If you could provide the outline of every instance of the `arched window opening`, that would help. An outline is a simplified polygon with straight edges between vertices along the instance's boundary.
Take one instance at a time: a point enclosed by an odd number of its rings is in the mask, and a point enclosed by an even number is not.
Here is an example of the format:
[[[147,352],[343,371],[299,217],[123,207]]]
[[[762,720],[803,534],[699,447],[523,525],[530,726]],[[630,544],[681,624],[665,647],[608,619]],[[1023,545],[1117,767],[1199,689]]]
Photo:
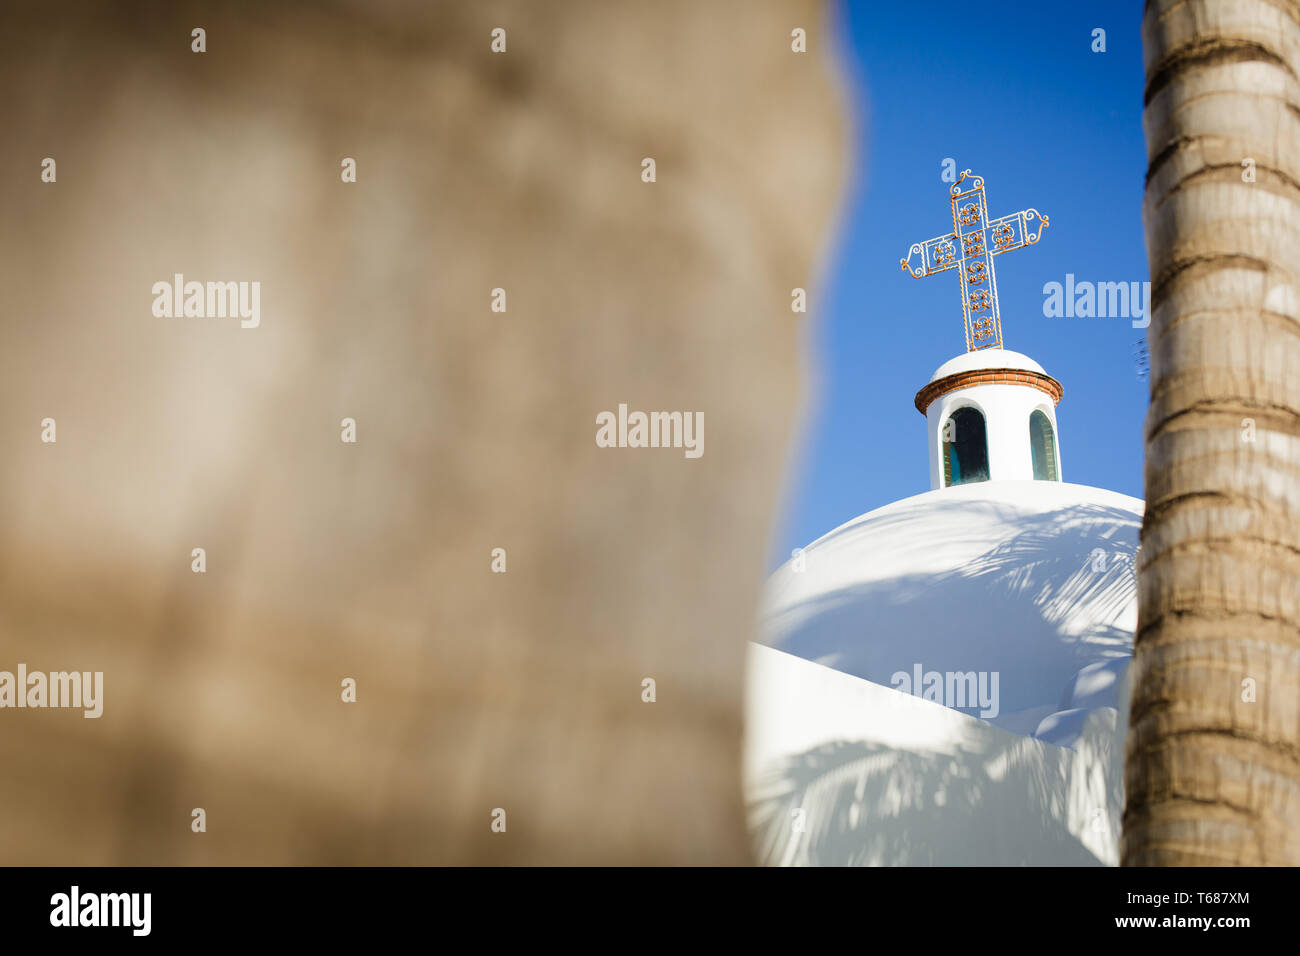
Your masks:
[[[1036,410],[1031,413],[1029,421],[1033,474],[1034,480],[1058,481],[1057,456],[1053,429],[1050,420],[1042,411]]]
[[[987,441],[984,415],[976,409],[968,406],[957,409],[944,424],[943,435],[943,458],[945,486],[989,480]]]

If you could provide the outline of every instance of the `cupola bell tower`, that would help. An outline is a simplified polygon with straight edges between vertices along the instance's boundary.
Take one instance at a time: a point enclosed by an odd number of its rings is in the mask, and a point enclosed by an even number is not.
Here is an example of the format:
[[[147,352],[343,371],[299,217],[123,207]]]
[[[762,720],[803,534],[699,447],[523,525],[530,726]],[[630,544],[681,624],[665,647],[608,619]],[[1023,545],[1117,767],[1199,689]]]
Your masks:
[[[940,367],[915,397],[916,408],[926,416],[932,490],[986,480],[1031,480],[1062,481],[1062,475],[1055,409],[1063,393],[1062,386],[1031,359],[1020,353],[998,348],[987,348],[957,356]]]

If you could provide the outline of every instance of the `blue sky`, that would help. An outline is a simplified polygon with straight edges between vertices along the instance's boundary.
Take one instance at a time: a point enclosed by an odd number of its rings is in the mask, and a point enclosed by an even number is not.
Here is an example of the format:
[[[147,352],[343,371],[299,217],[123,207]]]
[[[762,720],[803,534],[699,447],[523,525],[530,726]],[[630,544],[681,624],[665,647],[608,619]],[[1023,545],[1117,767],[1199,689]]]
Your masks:
[[[939,0],[922,5],[840,0],[832,31],[854,112],[852,168],[831,259],[810,308],[816,315],[809,329],[815,371],[810,408],[783,512],[774,562],[859,514],[929,488],[925,419],[912,407],[913,396],[942,362],[966,351],[956,272],[914,280],[898,267],[911,245],[951,229],[948,186],[940,177],[946,157],[984,177],[990,218],[1033,207],[1051,220],[1039,243],[995,259],[1005,348],[1027,353],[1062,383],[1066,392],[1057,412],[1064,479],[1142,497],[1142,426],[1147,404],[1147,382],[1137,376],[1136,344],[1146,335],[1126,318],[1044,318],[1044,284],[1073,273],[1078,281],[1137,282],[1149,280],[1141,216],[1146,161],[1141,119],[1144,76],[1140,40],[1141,5],[1130,1],[1081,4],[961,4]],[[1092,52],[1095,28],[1105,29],[1106,52]]]

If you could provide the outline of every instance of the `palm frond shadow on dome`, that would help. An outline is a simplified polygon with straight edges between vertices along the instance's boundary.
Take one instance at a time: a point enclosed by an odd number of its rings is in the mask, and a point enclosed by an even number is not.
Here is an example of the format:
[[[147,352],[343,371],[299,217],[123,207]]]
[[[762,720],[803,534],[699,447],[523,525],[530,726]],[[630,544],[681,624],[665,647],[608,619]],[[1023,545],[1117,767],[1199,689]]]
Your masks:
[[[1029,517],[1013,510],[1015,533],[958,567],[929,573],[900,574],[823,591],[769,616],[762,643],[888,687],[891,673],[910,670],[914,661],[940,671],[997,670],[1001,675],[1002,713],[1056,705],[1067,682],[1083,666],[1098,661],[1130,658],[1133,636],[1124,617],[1135,601],[1134,559],[1139,519],[1127,509],[1080,503]],[[814,553],[807,574],[816,575],[817,561]],[[890,521],[906,521],[906,515],[889,516]]]
[[[992,548],[962,570],[973,578],[990,578],[1008,590],[1023,592],[1035,588],[1033,602],[1052,623],[1063,623],[1072,609],[1087,604],[1096,618],[1104,620],[1117,616],[1136,596],[1135,560],[1138,538],[1119,532],[1138,529],[1140,523],[1133,514],[1119,509],[1094,505],[1079,505],[1035,517],[1012,538]]]

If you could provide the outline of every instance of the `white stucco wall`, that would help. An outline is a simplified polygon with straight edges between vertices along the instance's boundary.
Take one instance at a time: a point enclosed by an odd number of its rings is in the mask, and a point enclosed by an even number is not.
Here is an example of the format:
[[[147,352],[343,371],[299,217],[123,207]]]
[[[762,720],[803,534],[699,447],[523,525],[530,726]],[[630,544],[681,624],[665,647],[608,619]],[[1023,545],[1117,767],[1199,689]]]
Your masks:
[[[746,788],[757,857],[769,865],[915,865],[1042,866],[1117,865],[1123,798],[1124,713],[1109,707],[1088,712],[1074,747],[1069,749],[1004,731],[950,709],[766,647],[750,644],[745,759]]]

